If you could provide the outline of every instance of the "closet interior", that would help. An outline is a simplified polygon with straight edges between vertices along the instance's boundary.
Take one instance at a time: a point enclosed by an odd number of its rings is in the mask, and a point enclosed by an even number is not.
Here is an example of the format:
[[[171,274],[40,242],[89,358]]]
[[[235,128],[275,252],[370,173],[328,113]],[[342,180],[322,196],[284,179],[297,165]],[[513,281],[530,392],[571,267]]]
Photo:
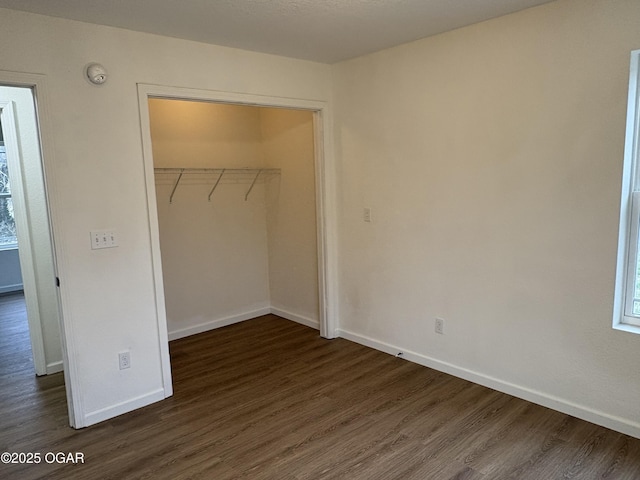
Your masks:
[[[170,99],[149,99],[149,108],[163,277],[169,339],[175,339],[270,313],[318,328],[318,259],[317,252],[313,115],[311,111]]]

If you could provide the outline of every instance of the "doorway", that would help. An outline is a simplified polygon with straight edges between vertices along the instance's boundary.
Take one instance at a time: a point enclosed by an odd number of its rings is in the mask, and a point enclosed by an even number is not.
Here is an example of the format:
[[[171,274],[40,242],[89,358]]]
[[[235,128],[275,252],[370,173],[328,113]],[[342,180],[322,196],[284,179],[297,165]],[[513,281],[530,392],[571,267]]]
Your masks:
[[[22,278],[21,284],[8,282],[4,287],[8,289],[23,288],[34,367],[36,375],[44,375],[61,372],[63,367],[59,320],[59,309],[55,279],[54,257],[45,191],[35,96],[32,88],[17,86],[0,86],[0,128],[2,132],[3,148],[0,170],[3,179],[0,197],[0,239],[3,258],[9,263],[19,257],[19,265],[11,265],[16,279]]]
[[[247,107],[285,108],[309,111],[312,117],[315,182],[315,216],[316,220],[318,324],[321,337],[334,338],[337,334],[337,287],[335,279],[336,245],[334,200],[335,182],[330,115],[330,109],[326,102],[251,95],[139,84],[138,89],[143,145],[144,167],[147,190],[147,201],[150,239],[152,247],[158,326],[163,363],[165,397],[172,394],[167,324],[166,301],[162,268],[161,251],[154,165],[154,148],[151,136],[149,99],[177,100],[229,104]]]

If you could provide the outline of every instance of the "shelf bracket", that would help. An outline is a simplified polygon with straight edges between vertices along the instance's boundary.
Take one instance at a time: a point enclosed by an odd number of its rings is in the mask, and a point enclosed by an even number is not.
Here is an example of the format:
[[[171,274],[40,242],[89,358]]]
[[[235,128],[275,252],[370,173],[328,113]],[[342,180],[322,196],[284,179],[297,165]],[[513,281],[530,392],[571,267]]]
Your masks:
[[[180,173],[175,184],[170,196],[170,202],[171,204],[176,190],[179,184],[181,179],[184,172],[184,169],[181,169]]]
[[[247,201],[248,197],[254,186],[258,178],[262,172],[264,170],[260,169],[259,168],[258,172],[252,182],[245,196],[245,201]]]
[[[225,172],[226,169],[222,169],[222,170],[219,176],[210,192],[209,191],[208,199],[209,203],[211,201],[211,197],[214,192],[216,189]]]

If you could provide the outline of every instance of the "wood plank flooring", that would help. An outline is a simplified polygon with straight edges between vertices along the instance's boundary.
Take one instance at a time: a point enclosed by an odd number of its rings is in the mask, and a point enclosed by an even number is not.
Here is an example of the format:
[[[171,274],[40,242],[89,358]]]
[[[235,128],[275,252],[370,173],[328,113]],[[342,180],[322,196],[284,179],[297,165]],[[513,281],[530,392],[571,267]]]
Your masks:
[[[77,432],[68,426],[62,374],[36,379],[24,350],[26,322],[20,296],[0,297],[0,452],[83,452],[85,464],[0,465],[0,479],[244,479],[259,480],[346,479],[459,480],[640,479],[640,441],[571,417],[340,339],[322,340],[316,331],[271,315],[176,341],[170,344],[175,394],[170,399]]]

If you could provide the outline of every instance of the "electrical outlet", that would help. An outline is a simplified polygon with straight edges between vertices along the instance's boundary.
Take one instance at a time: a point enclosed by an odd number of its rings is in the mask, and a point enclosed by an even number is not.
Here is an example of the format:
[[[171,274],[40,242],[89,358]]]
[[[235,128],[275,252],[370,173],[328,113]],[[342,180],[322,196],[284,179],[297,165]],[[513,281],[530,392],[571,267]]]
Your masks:
[[[129,351],[123,351],[125,352],[121,352],[118,354],[119,362],[119,369],[121,370],[130,368],[131,364],[130,353]]]
[[[436,318],[435,321],[435,332],[438,334],[444,334],[444,319],[440,318]]]

